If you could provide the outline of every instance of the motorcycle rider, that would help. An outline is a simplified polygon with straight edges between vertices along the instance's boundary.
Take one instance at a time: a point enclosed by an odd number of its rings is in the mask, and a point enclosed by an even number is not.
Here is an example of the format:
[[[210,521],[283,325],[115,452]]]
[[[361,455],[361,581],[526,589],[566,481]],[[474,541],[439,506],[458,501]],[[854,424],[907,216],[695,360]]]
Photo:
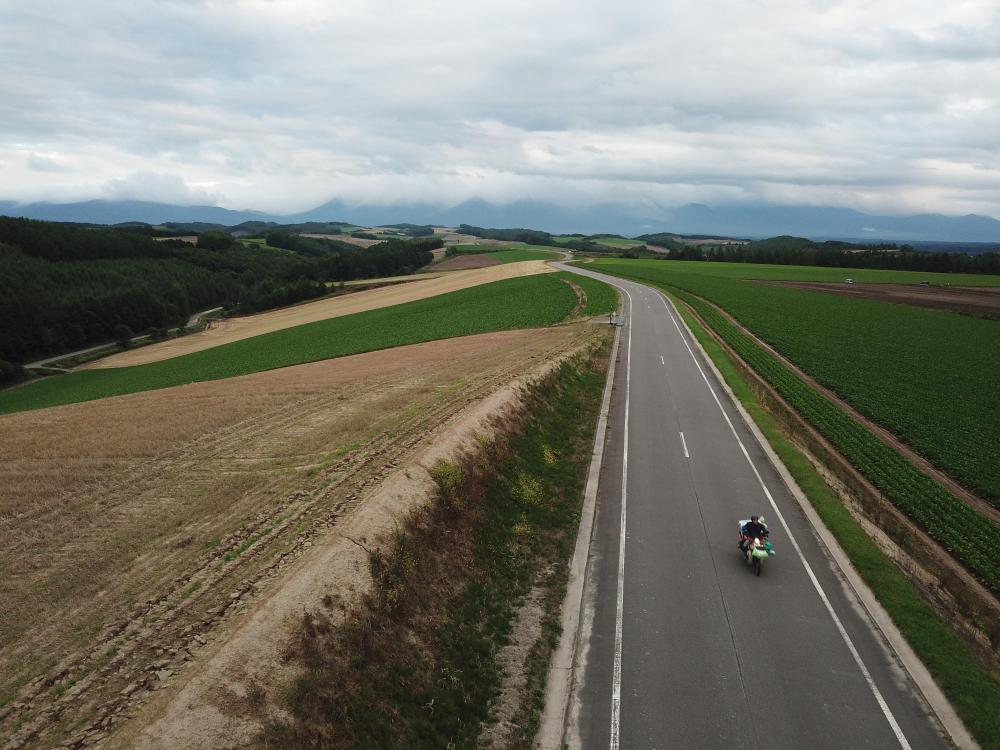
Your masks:
[[[742,526],[741,531],[741,538],[739,542],[739,547],[745,554],[747,550],[747,546],[752,539],[757,538],[765,538],[770,534],[762,516],[756,515],[751,515],[750,521]]]

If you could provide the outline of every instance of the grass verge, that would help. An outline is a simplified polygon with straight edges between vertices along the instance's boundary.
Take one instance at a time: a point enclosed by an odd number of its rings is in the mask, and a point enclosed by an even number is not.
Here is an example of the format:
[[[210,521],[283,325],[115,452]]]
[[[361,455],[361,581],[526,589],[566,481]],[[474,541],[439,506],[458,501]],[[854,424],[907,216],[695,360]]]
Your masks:
[[[559,271],[552,275],[560,279],[571,282],[579,286],[586,293],[587,303],[578,313],[582,316],[587,317],[607,314],[617,309],[619,301],[618,293],[611,285],[591,277],[564,271]]]
[[[681,301],[677,307],[700,343],[810,501],[825,524],[834,535],[865,582],[872,590],[983,748],[1000,748],[1000,676],[990,670],[968,646],[924,600],[911,583],[869,537],[803,454],[787,438],[761,404],[754,392],[717,341],[709,335]]]
[[[290,721],[269,726],[262,741],[269,747],[375,748],[475,748],[505,677],[497,656],[507,642],[533,643],[523,664],[518,706],[507,706],[504,747],[530,748],[541,712],[548,661],[559,635],[560,608],[579,519],[581,497],[605,378],[609,336],[601,347],[569,360],[528,391],[522,408],[499,426],[498,436],[458,463],[440,465],[434,473],[439,490],[435,501],[411,516],[384,551],[370,553],[373,590],[336,626],[329,612],[308,613],[290,655],[303,669],[289,696]],[[527,596],[542,603],[544,611],[538,631],[515,633],[516,611]]]
[[[0,414],[29,410],[248,374],[303,363],[427,341],[494,331],[545,326],[560,322],[577,306],[576,295],[569,286],[547,274],[503,280],[400,305],[310,323],[158,362],[122,368],[82,371],[53,377],[0,393]]]

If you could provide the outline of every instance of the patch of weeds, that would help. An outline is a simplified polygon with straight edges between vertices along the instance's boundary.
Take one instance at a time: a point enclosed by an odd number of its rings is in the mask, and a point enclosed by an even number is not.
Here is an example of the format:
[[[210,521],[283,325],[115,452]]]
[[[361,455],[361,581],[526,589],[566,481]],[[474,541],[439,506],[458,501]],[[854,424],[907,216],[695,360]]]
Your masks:
[[[353,442],[340,447],[331,454],[336,458],[341,458],[350,453],[360,448],[362,444],[359,442]]]
[[[77,681],[78,680],[74,679],[67,682],[54,686],[50,692],[50,695],[53,700],[57,700],[69,689],[76,685]]]
[[[182,591],[182,598],[187,598],[202,587],[202,582],[198,580],[194,580]]]
[[[550,446],[543,446],[543,460],[547,466],[554,466],[557,460],[557,456]]]
[[[270,530],[265,530],[252,535],[245,540],[236,548],[226,553],[222,558],[223,562],[228,563],[240,556],[249,549],[266,534]]]

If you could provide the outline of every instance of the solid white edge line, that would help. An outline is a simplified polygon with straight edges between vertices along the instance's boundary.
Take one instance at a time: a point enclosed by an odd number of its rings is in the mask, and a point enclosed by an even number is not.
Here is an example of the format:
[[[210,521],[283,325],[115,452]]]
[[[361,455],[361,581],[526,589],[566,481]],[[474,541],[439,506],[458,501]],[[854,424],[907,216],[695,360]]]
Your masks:
[[[623,291],[629,300],[628,333],[627,341],[625,411],[623,426],[623,449],[620,529],[617,581],[615,635],[612,683],[612,707],[609,750],[618,750],[620,742],[620,717],[621,693],[624,576],[627,512],[627,487],[630,397],[632,322],[634,308],[630,292],[622,287]]]
[[[690,458],[690,456],[686,442],[683,432],[679,432],[680,437],[682,444],[685,459],[686,458]]]
[[[853,658],[875,698],[901,747],[905,750],[911,750],[910,745],[847,632],[789,528],[773,497],[768,489],[707,376],[687,340],[677,321],[672,308],[672,303],[668,304],[666,297],[661,294],[660,297],[684,344],[729,427],[763,491],[786,533],[816,591],[820,597]]]

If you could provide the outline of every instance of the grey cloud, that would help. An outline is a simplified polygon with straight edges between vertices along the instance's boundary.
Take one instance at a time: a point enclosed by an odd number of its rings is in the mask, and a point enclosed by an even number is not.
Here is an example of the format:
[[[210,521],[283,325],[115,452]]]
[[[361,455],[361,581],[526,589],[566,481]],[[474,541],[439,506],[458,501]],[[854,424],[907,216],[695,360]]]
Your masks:
[[[68,167],[60,163],[57,159],[35,153],[31,153],[26,156],[26,161],[29,168],[38,172],[65,173],[71,170]]]
[[[106,1],[99,4],[38,0],[30,4],[0,3],[0,160],[24,165],[24,180],[7,165],[1,186],[13,199],[17,189],[43,191],[45,175],[16,153],[60,154],[80,191],[120,194],[149,191],[190,197],[189,184],[213,184],[207,194],[267,209],[276,204],[274,185],[280,183],[284,202],[381,191],[382,198],[409,195],[422,183],[444,200],[551,190],[597,200],[621,194],[682,196],[691,200],[783,193],[849,202],[852,189],[886,205],[916,204],[944,212],[974,205],[997,215],[999,117],[998,15],[988,0],[951,9],[929,0],[885,0],[881,3],[690,0],[627,3],[623,9],[596,2],[488,0],[471,4],[432,2],[328,3],[317,0]]]
[[[183,205],[216,204],[220,201],[220,195],[207,191],[194,189],[187,185],[183,179],[174,175],[148,172],[135,172],[125,177],[111,180],[103,188],[104,197],[114,200],[143,200]]]

